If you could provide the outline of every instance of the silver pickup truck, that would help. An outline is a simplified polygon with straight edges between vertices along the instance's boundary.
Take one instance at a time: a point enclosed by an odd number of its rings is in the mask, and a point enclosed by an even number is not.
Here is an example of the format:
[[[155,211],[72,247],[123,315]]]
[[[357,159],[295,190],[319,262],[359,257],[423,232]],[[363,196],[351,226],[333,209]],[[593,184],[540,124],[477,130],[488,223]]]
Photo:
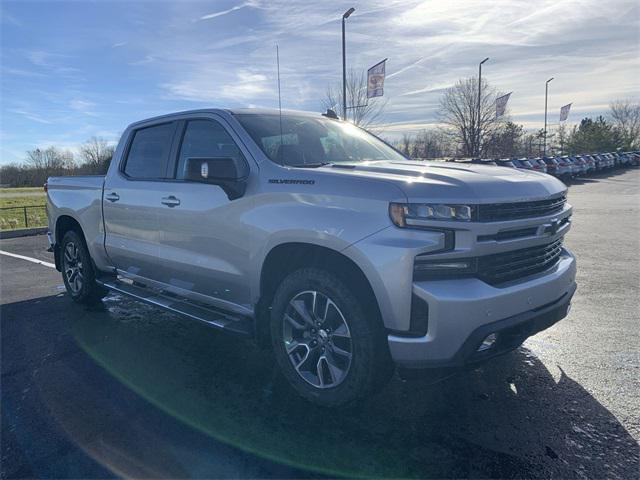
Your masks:
[[[330,111],[323,115],[289,111],[208,109],[167,115],[132,124],[124,131],[106,176],[49,178],[48,183],[49,240],[70,297],[77,302],[99,301],[109,289],[270,346],[285,377],[300,395],[321,405],[337,405],[363,397],[383,385],[398,365],[404,372],[445,367],[468,367],[513,349],[531,335],[566,317],[575,288],[576,261],[562,243],[570,227],[572,207],[566,201],[566,186],[547,174],[486,165],[411,161],[377,137],[338,119]]]

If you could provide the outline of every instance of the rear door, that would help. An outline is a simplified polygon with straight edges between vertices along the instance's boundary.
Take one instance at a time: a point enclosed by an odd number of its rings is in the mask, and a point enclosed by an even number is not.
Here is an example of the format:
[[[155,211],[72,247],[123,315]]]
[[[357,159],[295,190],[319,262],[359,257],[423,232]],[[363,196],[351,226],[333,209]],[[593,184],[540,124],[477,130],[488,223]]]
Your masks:
[[[163,203],[167,197],[167,173],[173,148],[173,142],[178,122],[170,121],[145,126],[132,131],[129,136],[122,162],[117,171],[107,177],[104,190],[103,209],[105,228],[105,245],[106,251],[113,263],[120,272],[132,278],[155,279],[159,276],[158,267],[161,215],[166,207]]]

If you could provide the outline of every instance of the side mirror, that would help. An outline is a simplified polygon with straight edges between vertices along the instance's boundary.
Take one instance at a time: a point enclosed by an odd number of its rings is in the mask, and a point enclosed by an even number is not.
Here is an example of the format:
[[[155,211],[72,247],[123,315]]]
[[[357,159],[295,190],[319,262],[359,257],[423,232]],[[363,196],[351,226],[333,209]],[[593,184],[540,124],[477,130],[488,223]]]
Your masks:
[[[208,158],[187,158],[185,165],[185,172],[184,179],[189,181],[219,185],[227,194],[230,200],[243,196],[246,189],[246,180],[248,176],[248,167],[244,162],[228,157],[210,157]]]

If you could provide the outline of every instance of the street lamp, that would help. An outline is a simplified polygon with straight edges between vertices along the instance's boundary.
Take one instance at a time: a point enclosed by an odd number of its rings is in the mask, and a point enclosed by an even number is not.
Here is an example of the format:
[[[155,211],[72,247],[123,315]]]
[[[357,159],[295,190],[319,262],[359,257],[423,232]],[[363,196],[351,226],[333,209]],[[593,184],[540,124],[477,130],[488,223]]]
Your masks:
[[[479,157],[480,155],[480,150],[481,128],[481,122],[480,118],[481,112],[481,85],[482,65],[489,60],[489,56],[479,63],[479,69],[478,92],[478,97],[477,120],[477,131],[476,152],[476,156]]]
[[[345,35],[345,21],[356,9],[352,7],[345,12],[342,17],[342,57],[343,77],[342,81],[343,99],[343,119],[346,120],[347,118],[347,111],[346,88],[346,58]]]
[[[543,148],[543,156],[546,156],[546,150],[547,128],[547,116],[548,94],[548,84],[555,78],[553,77],[552,77],[546,81],[545,88],[545,108],[544,121]]]

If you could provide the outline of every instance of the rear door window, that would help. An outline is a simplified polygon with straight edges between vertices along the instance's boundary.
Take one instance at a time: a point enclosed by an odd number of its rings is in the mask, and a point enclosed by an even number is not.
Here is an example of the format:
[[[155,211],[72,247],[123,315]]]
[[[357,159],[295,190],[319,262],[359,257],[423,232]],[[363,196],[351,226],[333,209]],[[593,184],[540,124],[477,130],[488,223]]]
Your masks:
[[[134,136],[129,149],[124,169],[124,173],[129,177],[143,179],[159,179],[166,178],[166,171],[170,156],[173,137],[175,130],[175,122],[143,128],[135,131]]]

